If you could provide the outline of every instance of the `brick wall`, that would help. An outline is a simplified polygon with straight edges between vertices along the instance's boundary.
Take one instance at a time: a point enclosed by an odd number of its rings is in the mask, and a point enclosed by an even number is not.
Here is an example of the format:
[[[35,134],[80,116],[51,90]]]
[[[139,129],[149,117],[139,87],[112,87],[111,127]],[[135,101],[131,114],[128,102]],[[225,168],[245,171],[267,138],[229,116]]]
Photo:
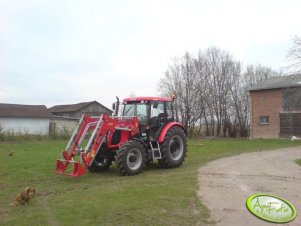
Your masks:
[[[282,110],[282,89],[272,89],[274,90],[269,90],[251,91],[251,138],[278,138],[280,133],[280,113]],[[260,124],[260,117],[265,117],[269,117],[269,123],[265,124]]]

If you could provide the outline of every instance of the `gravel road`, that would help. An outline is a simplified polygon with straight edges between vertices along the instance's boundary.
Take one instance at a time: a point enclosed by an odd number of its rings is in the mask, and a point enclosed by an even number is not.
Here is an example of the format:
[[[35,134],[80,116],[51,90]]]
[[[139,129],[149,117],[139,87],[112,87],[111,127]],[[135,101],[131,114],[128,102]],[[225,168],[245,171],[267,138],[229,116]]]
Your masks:
[[[295,147],[293,148],[288,148],[271,151],[265,151],[242,154],[237,156],[224,158],[213,161],[204,166],[199,169],[199,183],[200,187],[198,192],[201,200],[207,207],[210,210],[211,218],[218,226],[257,226],[274,225],[276,224],[264,221],[252,215],[246,207],[246,201],[249,196],[256,193],[264,193],[279,196],[291,202],[295,207],[297,211],[297,217],[294,221],[284,224],[277,225],[301,226],[301,167],[294,162],[297,159],[301,159],[301,147]]]

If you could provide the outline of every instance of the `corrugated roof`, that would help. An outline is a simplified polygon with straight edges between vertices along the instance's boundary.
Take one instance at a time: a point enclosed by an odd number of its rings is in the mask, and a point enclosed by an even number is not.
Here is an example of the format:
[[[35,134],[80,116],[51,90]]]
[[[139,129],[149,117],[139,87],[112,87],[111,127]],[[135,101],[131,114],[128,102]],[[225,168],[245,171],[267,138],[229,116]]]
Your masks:
[[[273,89],[286,88],[297,87],[301,86],[301,74],[297,74],[295,75],[283,76],[273,77],[267,80],[261,82],[253,86],[248,89],[250,91],[262,90]]]
[[[74,112],[78,111],[88,105],[94,103],[98,104],[104,108],[105,108],[110,111],[113,111],[109,109],[102,105],[96,101],[92,101],[90,102],[83,102],[75,104],[63,105],[56,105],[50,108],[49,107],[49,111],[53,113],[58,112]]]
[[[11,117],[18,118],[16,117],[29,118],[49,118],[51,117],[51,113],[50,113],[45,105],[26,105],[12,104],[0,103],[0,117]]]

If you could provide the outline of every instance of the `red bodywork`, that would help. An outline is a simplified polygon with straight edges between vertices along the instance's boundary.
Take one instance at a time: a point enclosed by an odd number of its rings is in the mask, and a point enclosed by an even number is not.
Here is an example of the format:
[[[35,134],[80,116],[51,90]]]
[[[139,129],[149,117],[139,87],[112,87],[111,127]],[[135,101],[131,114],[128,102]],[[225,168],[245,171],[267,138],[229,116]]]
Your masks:
[[[87,115],[84,115],[78,128],[77,133],[73,135],[66,149],[62,151],[62,159],[57,160],[57,167],[56,172],[59,174],[66,174],[77,177],[85,174],[87,168],[92,162],[104,140],[107,136],[107,148],[114,150],[119,148],[123,143],[128,141],[130,137],[134,137],[135,135],[139,133],[139,122],[137,117],[111,117],[107,115],[103,115],[98,118],[94,118]],[[88,144],[85,150],[80,150],[79,147],[82,140],[85,135],[93,131],[90,139],[91,145]],[[113,133],[114,135],[115,130],[121,130],[121,138],[119,144],[111,144]],[[71,173],[66,173],[69,164],[73,164],[73,169]],[[74,159],[75,155],[79,152],[80,154],[80,161],[75,161]],[[68,153],[68,146],[72,146]]]
[[[166,134],[170,128],[174,126],[178,126],[182,128],[183,128],[184,131],[186,132],[182,125],[181,123],[177,122],[171,122],[169,123],[165,126],[161,132],[159,137],[158,142],[161,143],[163,142],[166,135]]]
[[[126,98],[125,97],[124,102],[135,102],[139,101],[137,102],[142,101],[156,101],[169,102],[173,100],[171,98],[161,97],[129,97],[131,98]]]

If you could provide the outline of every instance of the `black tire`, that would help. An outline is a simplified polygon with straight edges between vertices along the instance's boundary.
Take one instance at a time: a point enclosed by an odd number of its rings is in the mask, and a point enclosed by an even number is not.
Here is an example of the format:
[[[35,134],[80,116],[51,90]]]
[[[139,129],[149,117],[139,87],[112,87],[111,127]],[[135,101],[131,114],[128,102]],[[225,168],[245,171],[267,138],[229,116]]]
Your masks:
[[[174,168],[182,165],[183,161],[185,160],[187,149],[187,138],[185,133],[183,129],[177,126],[173,126],[175,127],[170,128],[165,137],[163,142],[161,146],[161,151],[162,159],[158,161],[163,168]]]
[[[129,141],[121,146],[119,150],[116,151],[115,159],[117,164],[117,166],[119,173],[123,176],[137,175],[139,173],[143,170],[145,166],[146,156],[146,150],[143,145],[139,142],[134,140],[129,140]]]
[[[92,163],[88,168],[89,171],[92,172],[101,172],[105,171],[109,169],[112,163],[112,161],[108,156],[104,156],[100,154],[102,153],[99,151],[94,159]]]

